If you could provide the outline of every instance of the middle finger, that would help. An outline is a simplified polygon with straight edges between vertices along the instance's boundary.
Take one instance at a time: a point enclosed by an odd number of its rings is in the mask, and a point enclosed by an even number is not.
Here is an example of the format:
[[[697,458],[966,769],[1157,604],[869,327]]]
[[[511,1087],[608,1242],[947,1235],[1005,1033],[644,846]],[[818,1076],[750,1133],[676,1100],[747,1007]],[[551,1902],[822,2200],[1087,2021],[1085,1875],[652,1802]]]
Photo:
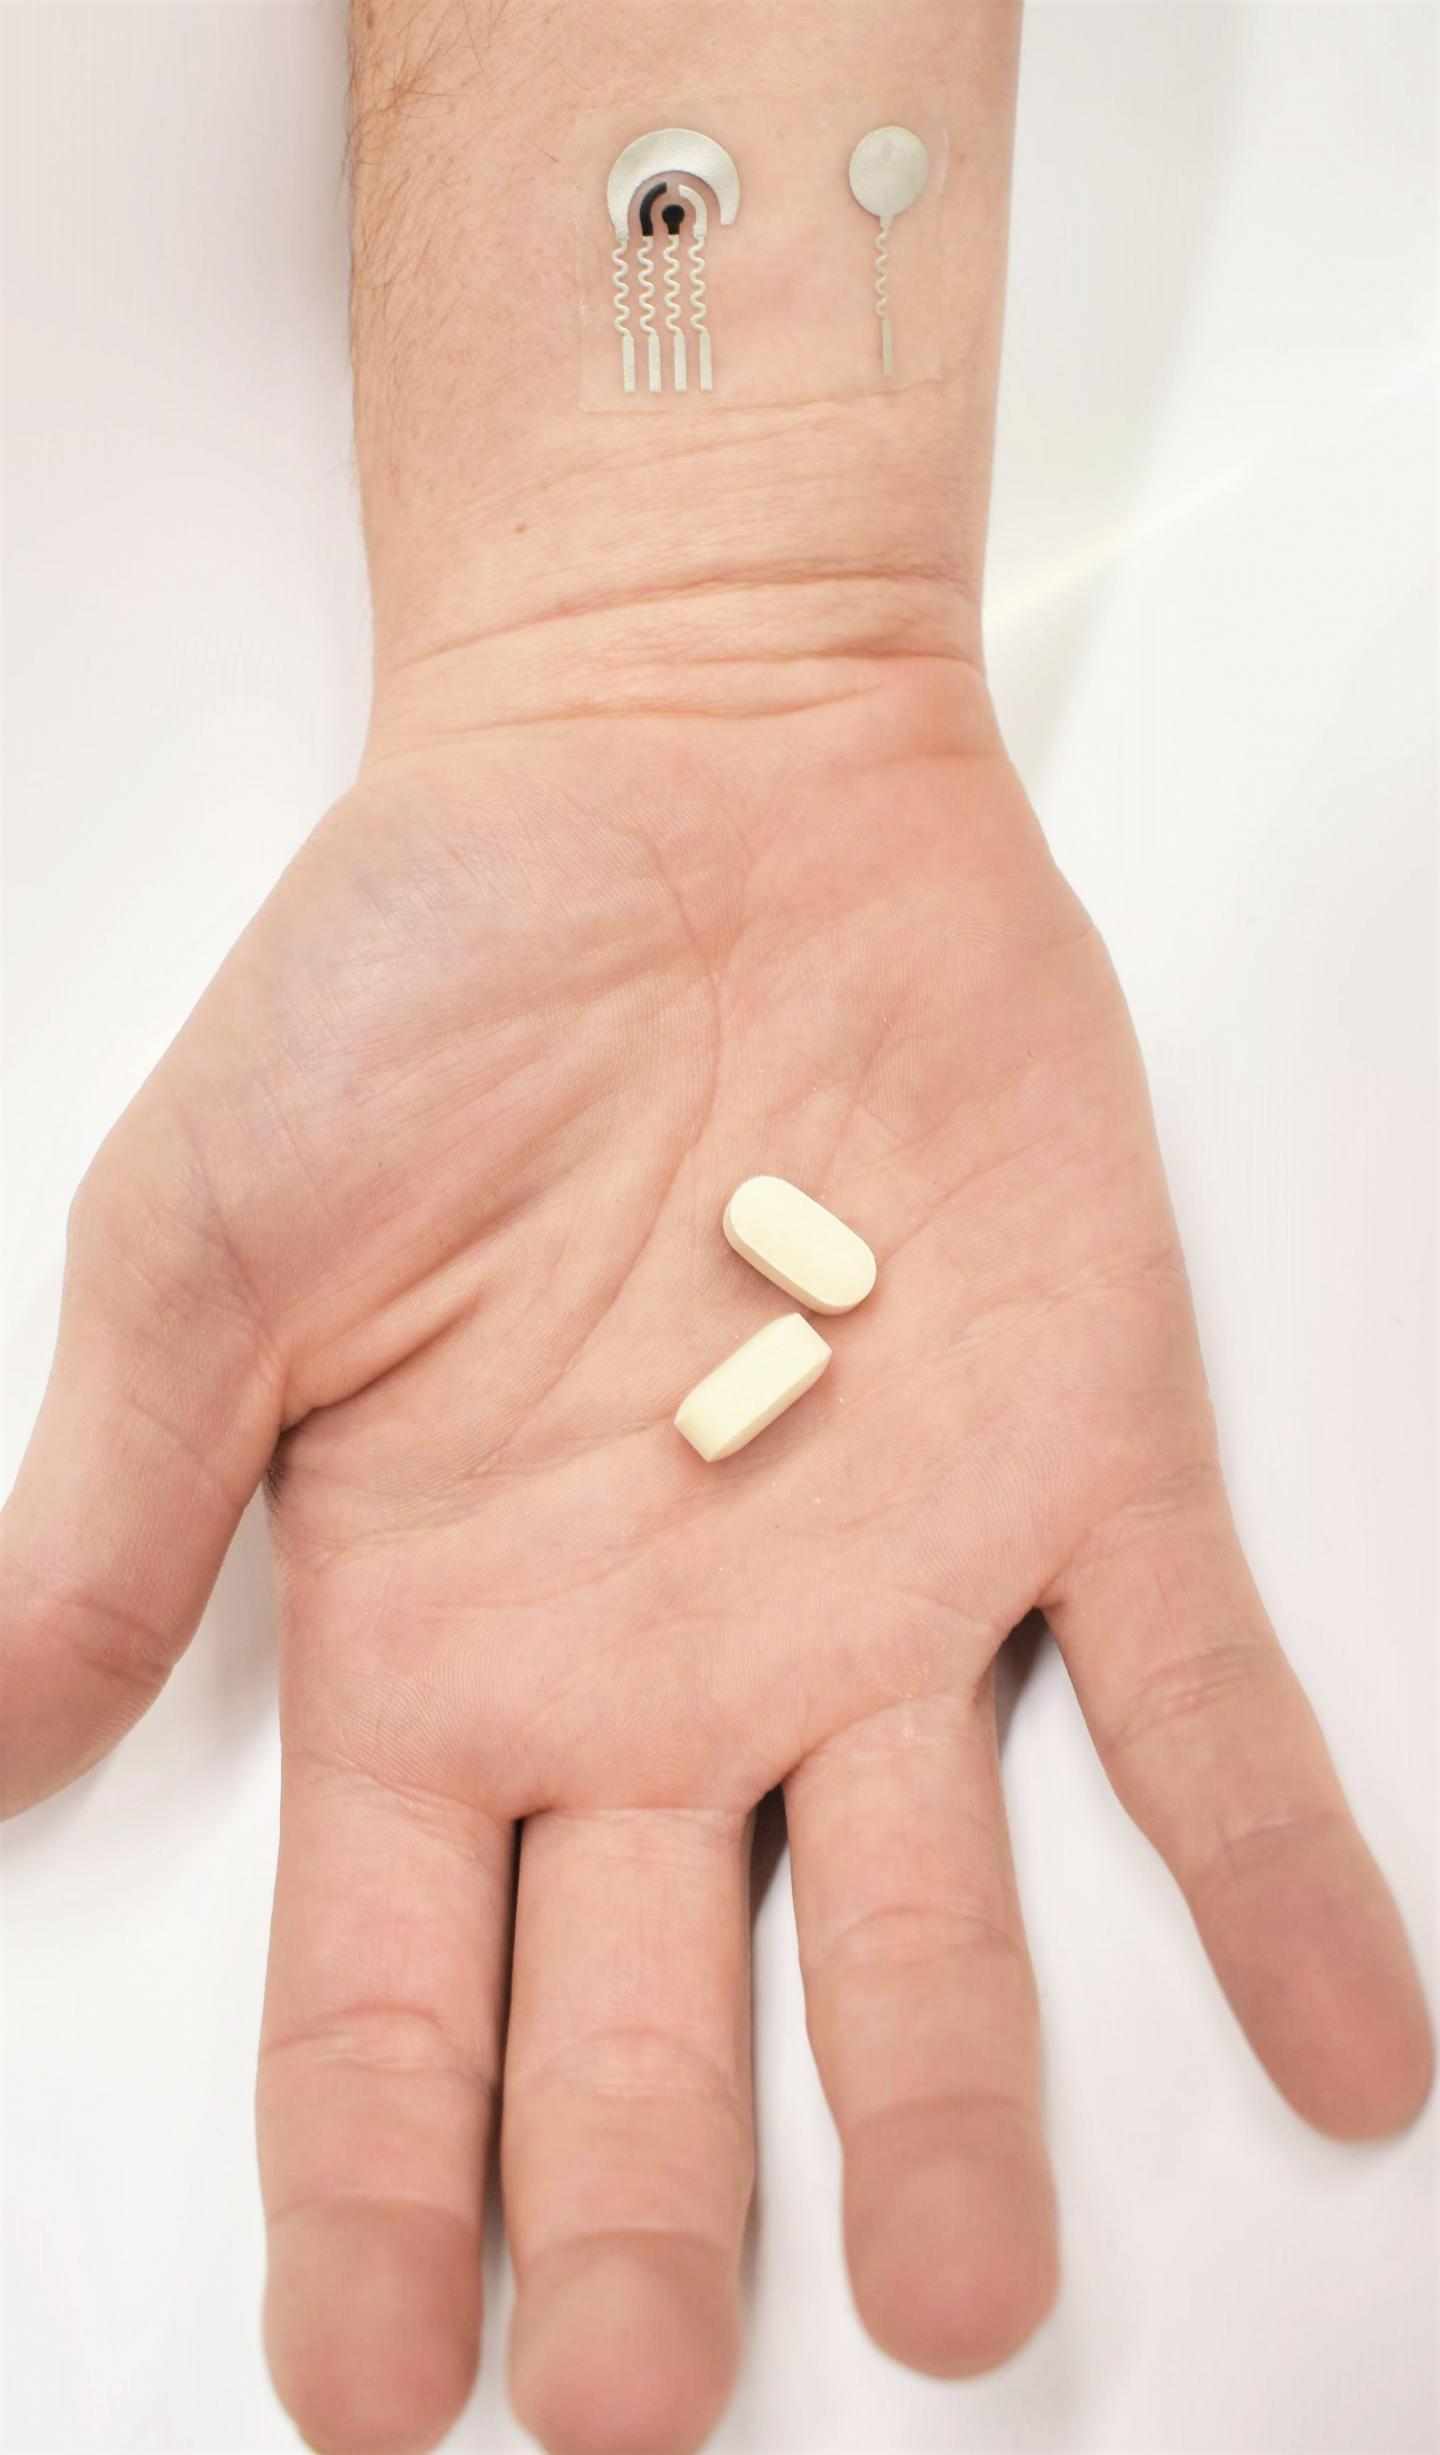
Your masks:
[[[520,2418],[550,2448],[678,2449],[699,2444],[720,2413],[738,2360],[738,2267],[753,2170],[749,2026],[749,1819],[736,1814],[643,1809],[539,1814],[523,1828],[502,2135],[503,2194],[519,2292],[511,2340],[511,2393]]]

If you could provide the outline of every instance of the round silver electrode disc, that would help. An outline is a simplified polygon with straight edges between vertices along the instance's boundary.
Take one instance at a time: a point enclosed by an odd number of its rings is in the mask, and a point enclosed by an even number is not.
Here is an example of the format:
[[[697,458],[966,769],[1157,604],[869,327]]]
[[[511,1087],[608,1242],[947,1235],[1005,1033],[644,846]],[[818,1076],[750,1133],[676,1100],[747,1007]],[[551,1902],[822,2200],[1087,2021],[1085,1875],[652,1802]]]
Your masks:
[[[891,219],[914,203],[924,191],[930,170],[927,148],[916,134],[901,126],[882,126],[867,133],[854,148],[849,165],[849,181],[854,198],[867,212],[881,220]]]

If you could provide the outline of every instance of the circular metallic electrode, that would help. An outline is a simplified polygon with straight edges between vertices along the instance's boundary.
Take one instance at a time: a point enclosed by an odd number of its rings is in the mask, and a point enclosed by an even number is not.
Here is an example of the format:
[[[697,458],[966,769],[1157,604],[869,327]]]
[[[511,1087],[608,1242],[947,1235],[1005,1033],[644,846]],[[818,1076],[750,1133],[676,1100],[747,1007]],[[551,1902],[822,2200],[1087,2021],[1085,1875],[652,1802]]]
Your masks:
[[[669,127],[649,133],[626,146],[614,163],[607,184],[607,206],[617,242],[624,243],[630,206],[637,191],[667,174],[683,174],[707,183],[715,198],[721,224],[728,225],[734,222],[740,203],[740,180],[732,157],[714,140],[699,131]]]
[[[854,198],[868,213],[886,222],[913,204],[923,193],[929,176],[929,156],[923,141],[909,129],[894,125],[875,128],[859,140],[849,162],[849,181]]]

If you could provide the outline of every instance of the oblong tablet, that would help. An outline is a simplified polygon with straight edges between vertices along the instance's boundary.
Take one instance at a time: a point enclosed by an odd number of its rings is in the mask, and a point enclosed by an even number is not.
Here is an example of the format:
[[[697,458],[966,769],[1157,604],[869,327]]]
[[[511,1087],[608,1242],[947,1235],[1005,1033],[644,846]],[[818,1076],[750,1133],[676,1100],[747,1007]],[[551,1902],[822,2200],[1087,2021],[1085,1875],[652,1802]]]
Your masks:
[[[674,1417],[676,1428],[707,1463],[734,1455],[814,1386],[830,1361],[831,1349],[802,1314],[792,1313],[771,1322],[744,1343],[690,1391]]]
[[[876,1258],[862,1239],[829,1211],[784,1179],[759,1175],[743,1182],[732,1196],[723,1215],[723,1230],[732,1247],[772,1282],[812,1310],[833,1315],[850,1310],[870,1293],[876,1278]]]

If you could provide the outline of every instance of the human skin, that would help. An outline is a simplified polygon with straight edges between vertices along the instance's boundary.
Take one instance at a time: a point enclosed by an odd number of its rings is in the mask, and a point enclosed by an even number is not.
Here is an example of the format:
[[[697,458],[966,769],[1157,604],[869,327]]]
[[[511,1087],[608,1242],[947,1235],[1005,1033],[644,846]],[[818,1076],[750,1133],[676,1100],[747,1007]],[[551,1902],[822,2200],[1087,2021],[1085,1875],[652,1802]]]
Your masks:
[[[518,2290],[509,2366],[519,2415],[549,2448],[678,2451],[704,2438],[737,2360],[739,2250],[751,2189],[747,1861],[756,1802],[783,1784],[812,2039],[844,2147],[846,2240],[861,2318],[900,2359],[951,2376],[1003,2359],[1045,2314],[1056,2283],[1036,2008],[1004,1828],[994,1720],[994,1658],[1015,1623],[1044,1610],[1117,1793],[1168,1860],[1252,2044],[1300,2114],[1344,2138],[1399,2129],[1429,2087],[1430,2034],[1401,1926],[1250,1579],[1227,1511],[1188,1293],[1131,1028],[1103,947],[1056,870],[995,728],[977,632],[1016,28],[1008,9],[849,6],[807,26],[735,7],[704,21],[513,5],[478,32],[447,0],[380,0],[356,25],[357,428],[376,606],[375,716],[361,777],[308,843],[97,1160],[75,1205],[55,1372],[3,1529],[6,1804],[21,1807],[94,1761],[152,1697],[196,1622],[241,1509],[267,1473],[282,1602],[283,1822],[258,2106],[271,2255],[266,2334],[279,2392],[316,2447],[381,2455],[434,2443],[465,2398],[478,2349],[483,2176],[497,2153]],[[950,374],[910,393],[676,421],[587,418],[573,405],[573,269],[545,234],[534,134],[613,103],[621,136],[657,94],[789,91],[803,72],[823,92],[947,91],[962,98],[964,247],[949,256]],[[793,1178],[865,1233],[881,1269],[816,1392],[739,1459],[706,1469],[670,1426],[679,1396],[784,1302],[725,1246],[718,1219],[734,1184],[760,1171]]]

